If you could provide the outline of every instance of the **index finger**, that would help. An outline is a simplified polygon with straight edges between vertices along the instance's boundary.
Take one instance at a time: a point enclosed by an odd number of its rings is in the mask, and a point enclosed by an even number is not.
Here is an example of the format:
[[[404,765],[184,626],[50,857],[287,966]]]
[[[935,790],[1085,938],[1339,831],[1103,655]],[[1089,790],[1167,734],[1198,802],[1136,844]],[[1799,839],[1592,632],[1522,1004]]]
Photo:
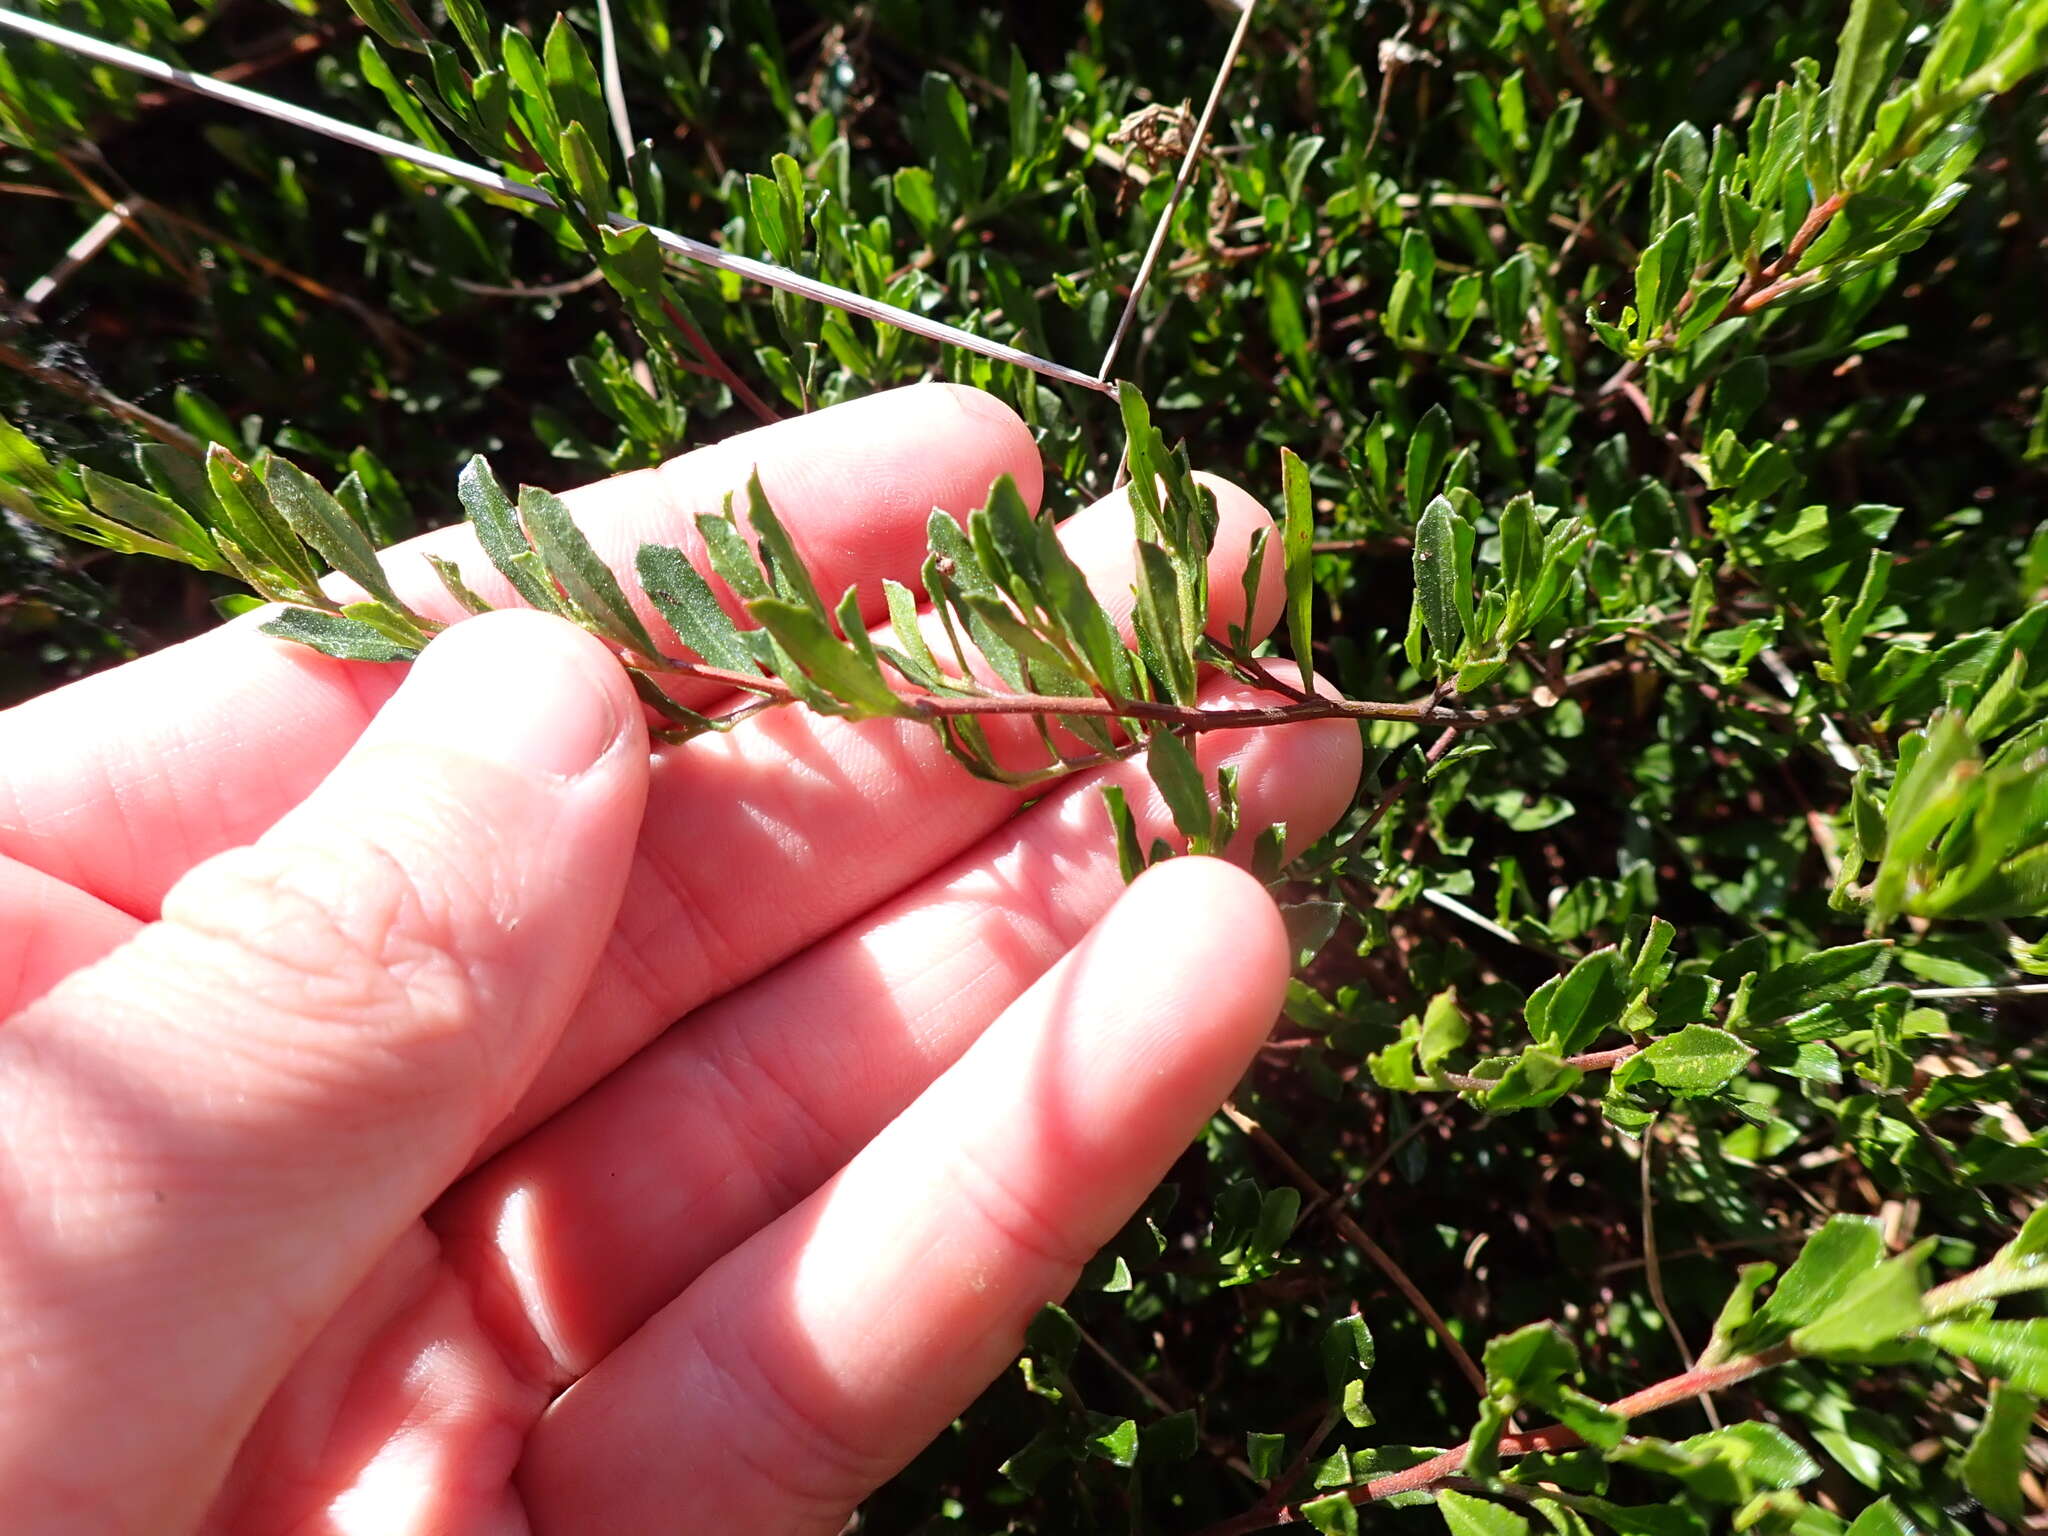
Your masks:
[[[141,918],[152,918],[163,892],[198,860],[253,840],[335,765],[403,675],[390,665],[344,662],[232,625],[0,713],[0,852]],[[695,515],[714,511],[759,468],[764,487],[815,571],[834,591],[858,583],[869,619],[881,617],[879,577],[913,579],[925,553],[924,525],[934,506],[963,515],[983,502],[997,476],[1010,474],[1034,507],[1043,484],[1035,446],[1025,425],[993,396],[935,383],[870,397],[741,435],[650,469],[589,486],[565,496],[600,555],[629,581],[634,553],[646,541],[696,548]],[[466,525],[397,545],[384,556],[399,594],[435,619],[461,617],[425,564],[427,551],[452,559],[486,600],[512,606],[513,592],[483,560]]]

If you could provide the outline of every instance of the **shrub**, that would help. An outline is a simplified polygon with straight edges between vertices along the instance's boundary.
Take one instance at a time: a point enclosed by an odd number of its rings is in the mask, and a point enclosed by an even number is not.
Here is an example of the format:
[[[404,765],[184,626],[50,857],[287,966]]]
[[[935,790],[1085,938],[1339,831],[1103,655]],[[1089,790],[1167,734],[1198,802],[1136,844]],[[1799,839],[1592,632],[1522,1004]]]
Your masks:
[[[1109,639],[1004,487],[966,528],[937,521],[926,585],[997,664],[999,690],[1043,695],[1087,754],[1122,750],[1110,725],[1150,738],[1152,771],[1197,847],[1235,831],[1231,787],[1190,782],[1196,668],[1260,680],[1271,646],[1203,641],[1193,624],[1207,527],[1192,461],[1271,493],[1291,599],[1281,642],[1357,700],[1369,773],[1338,831],[1280,872],[1304,964],[1271,1047],[1173,1179],[1033,1332],[1025,1358],[863,1513],[862,1530],[1251,1532],[1285,1518],[1350,1532],[1364,1503],[1433,1503],[1457,1536],[1738,1529],[1863,1536],[2038,1518],[2042,1462],[2027,1433],[2048,1384],[2048,1216],[2029,1213],[2048,1166],[2038,1027],[2048,948],[2048,534],[2035,518],[2048,451],[2042,273],[2048,4],[1758,6],[1427,0],[1404,8],[1274,0],[1260,11],[1123,354],[1121,403],[658,256],[644,235],[599,229],[612,207],[1060,359],[1101,356],[1167,193],[1226,27],[1195,9],[1053,7],[1002,18],[947,4],[804,8],[724,0],[687,26],[646,0],[619,0],[619,94],[590,56],[596,12],[529,15],[499,35],[474,0],[425,25],[391,0],[176,14],[156,0],[77,7],[98,31],[539,181],[560,207],[512,206],[10,40],[0,66],[10,196],[129,204],[133,223],[0,338],[12,428],[0,440],[9,684],[18,693],[181,631],[244,583],[297,605],[276,624],[344,655],[409,655],[426,628],[380,595],[341,611],[314,580],[415,525],[465,509],[524,590],[608,635],[641,671],[722,662],[776,705],[923,716],[974,772],[1017,772],[976,746],[976,695],[927,654],[875,652],[811,584],[756,497],[766,565],[731,539],[721,572],[753,597],[745,627],[706,617],[687,570],[657,548],[641,563],[699,660],[660,657],[546,491],[503,492],[498,476],[558,482],[656,462],[689,441],[937,372],[996,391],[1032,424],[1059,504],[1100,494],[1124,464],[1153,498],[1135,649]],[[74,231],[37,202],[23,270],[53,268]],[[44,528],[193,565],[198,575],[50,542]],[[1338,709],[1275,690],[1269,721]],[[1118,819],[1127,870],[1172,851],[1141,848]]]

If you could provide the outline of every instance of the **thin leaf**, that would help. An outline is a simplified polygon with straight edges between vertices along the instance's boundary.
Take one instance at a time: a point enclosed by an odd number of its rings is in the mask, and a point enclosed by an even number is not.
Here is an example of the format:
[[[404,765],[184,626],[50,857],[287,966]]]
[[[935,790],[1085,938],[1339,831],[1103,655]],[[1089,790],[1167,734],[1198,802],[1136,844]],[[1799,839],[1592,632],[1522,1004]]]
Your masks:
[[[533,547],[562,591],[596,623],[607,639],[653,659],[660,651],[624,594],[614,574],[599,557],[575,523],[569,508],[557,497],[537,486],[522,486],[518,504],[519,518]]]
[[[1987,1411],[1961,1462],[1962,1479],[1970,1494],[2000,1518],[2017,1527],[2025,1519],[2026,1507],[2019,1481],[2039,1399],[2000,1380],[1992,1385]]]
[[[681,642],[706,664],[727,671],[753,673],[756,669],[754,655],[742,639],[735,624],[701,574],[673,547],[649,544],[640,547],[635,566],[643,590]]]
[[[909,713],[909,706],[889,688],[870,652],[867,656],[834,635],[823,617],[808,606],[775,596],[750,600],[747,610],[763,625],[815,685],[835,699],[866,715],[900,716]]]
[[[481,455],[472,457],[458,478],[458,495],[480,545],[493,567],[507,580],[530,607],[549,613],[564,613],[562,599],[550,583],[537,554],[529,546],[514,509],[486,461]]]
[[[420,647],[403,644],[367,624],[335,613],[291,606],[260,627],[264,633],[304,645],[331,657],[348,661],[387,662],[411,660],[418,655]]]
[[[1313,595],[1313,505],[1307,465],[1289,449],[1281,449],[1284,513],[1282,534],[1289,642],[1297,663],[1305,674],[1313,665],[1312,639]],[[1247,623],[1252,612],[1248,599]]]
[[[1162,729],[1153,734],[1147,743],[1146,762],[1148,772],[1161,793],[1180,832],[1191,841],[1208,839],[1212,815],[1208,792],[1199,768],[1187,745],[1171,731]]]
[[[404,607],[389,584],[367,532],[316,481],[283,458],[273,454],[264,473],[264,485],[273,504],[299,538],[318,552],[332,568],[375,598],[400,608]]]

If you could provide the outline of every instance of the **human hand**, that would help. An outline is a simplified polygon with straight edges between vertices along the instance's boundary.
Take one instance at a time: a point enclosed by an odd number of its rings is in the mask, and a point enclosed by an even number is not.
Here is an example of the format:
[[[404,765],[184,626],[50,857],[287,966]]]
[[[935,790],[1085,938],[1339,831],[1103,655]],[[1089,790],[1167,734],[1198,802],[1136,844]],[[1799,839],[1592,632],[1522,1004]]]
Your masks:
[[[11,1531],[831,1531],[1015,1355],[1025,1323],[1127,1217],[1230,1088],[1275,1015],[1289,964],[1275,909],[1250,878],[1215,860],[1173,860],[1121,894],[1099,785],[1123,784],[1147,837],[1173,834],[1140,763],[1118,763],[1023,800],[962,773],[920,727],[777,711],[651,756],[639,706],[603,645],[554,618],[511,612],[465,621],[437,640],[410,672],[327,659],[237,624],[0,714],[0,1038],[0,1500]],[[682,544],[755,465],[811,564],[836,587],[914,577],[932,505],[964,514],[1007,472],[1035,505],[1041,476],[1023,424],[973,391],[922,386],[781,424],[569,498],[615,570],[647,539]],[[1355,729],[1342,721],[1201,738],[1202,765],[1240,764],[1247,824],[1288,823],[1297,847],[1340,813],[1358,771]],[[1115,613],[1129,610],[1129,512],[1115,496],[1070,520],[1062,534]],[[1230,622],[1257,505],[1215,481],[1217,625]],[[389,556],[393,582],[423,613],[454,619],[413,544]],[[424,538],[492,601],[511,601],[461,528]],[[1272,563],[1255,626],[1279,609]]]

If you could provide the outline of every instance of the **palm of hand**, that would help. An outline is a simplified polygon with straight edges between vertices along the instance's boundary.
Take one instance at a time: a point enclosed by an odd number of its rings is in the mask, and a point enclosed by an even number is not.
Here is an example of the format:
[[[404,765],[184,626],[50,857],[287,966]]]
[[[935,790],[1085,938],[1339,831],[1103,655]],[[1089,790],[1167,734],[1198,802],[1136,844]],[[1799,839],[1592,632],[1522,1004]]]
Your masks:
[[[1166,829],[1141,767],[1122,763],[1032,803],[958,773],[929,736],[887,720],[852,724],[781,711],[651,758],[630,691],[596,642],[532,615],[475,620],[438,641],[407,682],[228,629],[0,717],[0,935],[0,1014],[1,1210],[17,1239],[0,1248],[0,1484],[33,1530],[831,1530],[1013,1356],[1025,1321],[1121,1222],[1233,1082],[1275,1009],[1287,959],[1271,905],[1248,879],[1210,861],[1178,861],[1119,895],[1097,787],[1122,781],[1150,831]],[[1035,496],[1037,467],[1021,423],[971,392],[923,388],[806,418],[583,493],[578,515],[613,562],[646,537],[676,541],[756,464],[818,568],[840,584],[914,572],[927,508],[966,509],[1005,471]],[[1242,764],[1247,821],[1316,832],[1340,811],[1356,771],[1350,726],[1206,737],[1202,760]],[[1072,520],[1065,536],[1107,597],[1127,584],[1128,515],[1112,500]],[[1224,486],[1214,590],[1232,595],[1258,508]]]

